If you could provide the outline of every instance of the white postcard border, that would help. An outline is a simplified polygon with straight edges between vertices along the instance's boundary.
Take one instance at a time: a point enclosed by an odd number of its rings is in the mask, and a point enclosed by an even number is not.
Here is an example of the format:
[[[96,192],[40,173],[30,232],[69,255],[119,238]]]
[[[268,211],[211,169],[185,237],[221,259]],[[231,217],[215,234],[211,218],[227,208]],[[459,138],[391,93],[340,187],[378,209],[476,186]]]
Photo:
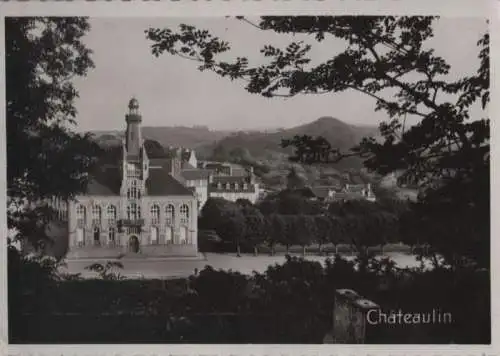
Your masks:
[[[52,1],[48,2],[22,1],[0,2],[0,84],[0,159],[0,220],[1,236],[7,236],[6,209],[6,179],[5,84],[5,33],[4,16],[84,16],[107,17],[183,17],[237,15],[343,15],[347,14],[362,15],[437,15],[449,17],[489,17],[491,21],[491,93],[490,114],[493,139],[491,143],[493,163],[498,160],[500,129],[493,120],[500,113],[498,84],[500,75],[495,75],[499,68],[500,54],[500,7],[498,1],[466,0],[328,0],[256,0],[211,0],[121,1],[93,1],[75,0],[71,2]],[[412,355],[453,356],[458,355],[481,356],[497,356],[500,334],[500,304],[496,297],[500,297],[499,277],[500,261],[495,259],[494,251],[500,251],[500,243],[494,238],[499,230],[499,222],[495,217],[500,196],[499,188],[494,183],[500,169],[492,164],[492,236],[491,240],[492,346],[437,345],[263,345],[7,345],[7,281],[6,242],[0,245],[0,355],[117,355],[154,356],[158,355],[181,356],[193,355],[208,356],[229,356],[250,355],[261,356],[322,355],[329,356],[346,355],[369,356],[381,355],[408,356]]]

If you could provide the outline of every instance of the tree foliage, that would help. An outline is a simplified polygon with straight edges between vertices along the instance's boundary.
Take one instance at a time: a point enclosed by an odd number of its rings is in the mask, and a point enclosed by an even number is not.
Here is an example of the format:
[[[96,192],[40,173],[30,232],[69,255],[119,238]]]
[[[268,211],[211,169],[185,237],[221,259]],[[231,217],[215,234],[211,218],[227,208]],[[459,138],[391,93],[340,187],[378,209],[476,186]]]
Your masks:
[[[94,263],[84,268],[97,274],[101,279],[106,280],[122,280],[126,278],[114,269],[123,269],[123,264],[118,261],[107,261],[106,264],[98,263]]]
[[[458,275],[448,268],[439,268],[429,271],[418,269],[399,269],[385,261],[371,261],[361,271],[360,261],[346,260],[337,255],[333,260],[327,259],[324,266],[319,262],[287,257],[285,264],[269,266],[265,272],[246,276],[236,272],[216,270],[208,266],[187,280],[108,280],[100,278],[87,280],[63,280],[57,276],[53,263],[20,263],[18,254],[9,259],[9,336],[12,343],[121,343],[125,342],[144,343],[158,342],[183,343],[304,343],[319,344],[332,326],[332,308],[336,290],[342,288],[353,289],[361,295],[379,304],[383,311],[404,310],[415,312],[426,312],[435,308],[453,315],[453,323],[420,323],[411,328],[400,325],[378,325],[376,333],[367,333],[367,342],[377,344],[438,344],[443,343],[486,344],[491,342],[489,275],[477,272]],[[20,270],[33,270],[28,275]],[[49,324],[52,328],[39,328]],[[34,278],[24,279],[27,275]]]
[[[293,146],[296,152],[291,160],[307,162],[335,162],[349,155],[359,155],[365,158],[365,167],[384,175],[397,170],[403,171],[401,179],[419,186],[421,190],[420,208],[415,210],[415,218],[427,222],[421,226],[420,235],[432,236],[432,243],[451,265],[470,260],[484,267],[489,266],[489,203],[490,197],[489,184],[489,120],[486,113],[478,117],[471,117],[471,109],[478,103],[485,112],[489,101],[489,33],[485,33],[478,41],[479,65],[476,74],[456,79],[449,79],[450,65],[432,49],[425,45],[434,35],[434,23],[440,20],[436,17],[352,16],[286,17],[264,17],[256,24],[242,17],[238,19],[261,30],[284,34],[298,34],[309,35],[313,41],[322,42],[334,37],[344,42],[344,49],[322,63],[314,64],[309,56],[310,43],[294,41],[284,48],[266,45],[259,52],[269,60],[265,64],[252,65],[247,58],[239,57],[232,61],[220,60],[220,55],[230,51],[230,44],[204,30],[182,24],[177,32],[170,29],[148,29],[146,37],[152,41],[152,53],[156,56],[166,53],[197,61],[201,71],[212,71],[225,78],[243,80],[247,92],[268,97],[292,97],[296,95],[334,93],[352,90],[374,99],[376,111],[383,110],[389,118],[380,125],[383,143],[367,137],[349,152],[341,152],[320,137],[296,137],[283,141],[284,146]],[[408,117],[419,120],[416,125],[407,125]]]
[[[287,224],[286,220],[283,215],[274,213],[275,214],[270,214],[265,216],[266,220],[266,228],[268,233],[266,241],[268,245],[271,249],[271,254],[274,254],[274,249],[275,245],[283,241],[283,237],[286,236],[287,230]]]
[[[321,205],[305,196],[304,191],[300,190],[288,190],[288,189],[268,196],[257,204],[260,210],[265,214],[271,214],[275,213],[278,214],[291,215],[302,214],[313,215],[321,213],[323,210]]]
[[[265,241],[267,236],[266,225],[265,217],[264,216],[257,207],[247,204],[241,208],[242,213],[245,219],[245,224],[246,226],[244,238],[246,242],[250,244],[254,249],[255,253],[257,253],[257,247]]]
[[[10,203],[17,205],[53,197],[69,199],[85,189],[88,177],[86,173],[91,168],[100,152],[99,148],[90,140],[90,134],[77,134],[70,129],[75,122],[76,112],[74,103],[79,94],[72,83],[72,78],[85,76],[92,67],[91,52],[82,42],[82,38],[90,28],[87,19],[82,17],[45,17],[41,18],[27,17],[10,17],[5,20],[6,50],[6,78],[7,177],[8,195]],[[22,231],[27,231],[26,223],[33,225],[36,218],[42,224],[47,208],[39,205],[15,210],[16,214],[10,214],[8,219],[9,227]],[[37,240],[45,237],[41,230],[35,235],[28,236]]]

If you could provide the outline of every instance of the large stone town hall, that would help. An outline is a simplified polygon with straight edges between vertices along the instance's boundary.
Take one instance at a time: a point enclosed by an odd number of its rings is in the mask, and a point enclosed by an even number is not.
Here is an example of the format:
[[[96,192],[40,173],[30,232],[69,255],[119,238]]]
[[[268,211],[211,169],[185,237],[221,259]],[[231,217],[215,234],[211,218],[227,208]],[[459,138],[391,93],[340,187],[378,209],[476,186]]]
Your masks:
[[[230,200],[245,199],[255,203],[260,191],[252,170],[237,169],[222,163],[198,162],[194,151],[187,149],[175,149],[166,158],[148,158],[141,129],[142,118],[140,114],[138,101],[134,98],[129,101],[128,111],[125,116],[126,128],[120,151],[121,158],[105,157],[96,169],[89,173],[89,181],[86,191],[67,202],[54,200],[49,203],[58,213],[58,218],[51,222],[48,232],[53,241],[45,250],[50,254],[72,258],[111,258],[126,255],[198,257],[197,239],[198,235],[197,225],[199,212],[209,197],[218,197]],[[31,249],[25,246],[27,252]]]
[[[141,118],[138,101],[131,98],[128,107],[125,136],[122,143],[122,158],[114,163],[101,164],[97,169],[89,174],[89,181],[86,191],[68,203],[54,202],[56,210],[63,211],[63,217],[58,224],[51,224],[50,233],[56,242],[65,244],[66,256],[72,258],[93,257],[116,257],[126,254],[192,256],[197,256],[197,224],[200,199],[206,200],[207,196],[200,193],[198,187],[208,184],[207,172],[193,167],[189,164],[189,154],[183,162],[181,151],[178,157],[149,159],[141,135]],[[183,173],[188,176],[189,180],[180,180]],[[62,248],[54,246],[55,251]]]
[[[123,159],[115,165],[101,166],[92,176],[85,194],[77,197],[69,206],[69,252],[78,255],[78,250],[87,246],[100,247],[101,254],[112,254],[113,250],[117,252],[140,252],[150,255],[164,254],[197,255],[197,232],[198,202],[194,190],[183,185],[172,176],[172,159],[158,159],[150,160],[147,155],[141,135],[141,118],[138,101],[132,98],[129,103],[129,110],[126,116],[126,130],[123,142]]]
[[[48,233],[52,240],[45,248],[45,252],[56,256],[72,258],[111,258],[131,254],[149,256],[198,256],[197,239],[198,235],[197,226],[199,212],[209,197],[217,197],[229,200],[246,199],[255,204],[261,191],[251,168],[234,167],[228,163],[198,161],[194,151],[189,149],[175,149],[165,158],[148,158],[141,129],[141,118],[138,101],[133,97],[129,103],[125,117],[126,127],[118,158],[111,154],[103,159],[96,169],[89,172],[89,182],[85,191],[70,201],[51,200],[49,204],[57,211],[58,217],[49,224]],[[23,244],[23,251],[28,252],[33,249],[27,244]]]

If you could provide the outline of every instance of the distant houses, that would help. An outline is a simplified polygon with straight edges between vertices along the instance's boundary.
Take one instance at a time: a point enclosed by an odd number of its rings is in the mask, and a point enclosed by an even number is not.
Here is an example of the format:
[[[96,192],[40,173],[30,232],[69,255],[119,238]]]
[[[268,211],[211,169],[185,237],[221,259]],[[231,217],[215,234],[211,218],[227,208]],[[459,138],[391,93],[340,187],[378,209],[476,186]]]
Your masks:
[[[355,185],[351,184],[346,184],[342,186],[316,186],[311,188],[312,191],[316,199],[327,202],[333,202],[355,200],[365,200],[375,202],[376,198],[371,188],[371,184],[359,184]]]
[[[210,197],[221,198],[231,201],[236,201],[240,199],[248,200],[254,204],[259,198],[261,194],[259,184],[256,180],[252,167],[246,168],[236,164],[224,162],[213,162],[206,161],[198,163],[198,168],[210,172],[207,195]]]
[[[353,184],[344,182],[345,180],[333,182],[323,179],[318,179],[314,184],[310,184],[305,176],[292,167],[286,178],[287,180],[287,189],[294,190],[300,190],[309,189],[311,192],[311,199],[327,202],[355,200],[361,200],[376,201],[376,198],[374,194],[370,183]]]

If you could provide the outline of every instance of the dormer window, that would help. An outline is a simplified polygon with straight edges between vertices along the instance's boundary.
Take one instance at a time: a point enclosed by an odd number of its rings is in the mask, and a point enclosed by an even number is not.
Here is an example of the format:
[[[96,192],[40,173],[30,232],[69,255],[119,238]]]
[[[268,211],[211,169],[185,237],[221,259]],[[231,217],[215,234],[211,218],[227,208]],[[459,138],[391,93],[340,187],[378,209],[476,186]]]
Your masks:
[[[243,188],[245,190],[249,189],[248,188],[248,184],[246,183],[244,183]]]
[[[220,183],[221,182],[217,183],[217,188],[220,189],[222,188],[222,184]]]
[[[230,190],[230,183],[226,183],[226,189],[229,190]]]
[[[239,184],[237,183],[235,183],[235,188],[234,186],[235,190],[239,190]]]

